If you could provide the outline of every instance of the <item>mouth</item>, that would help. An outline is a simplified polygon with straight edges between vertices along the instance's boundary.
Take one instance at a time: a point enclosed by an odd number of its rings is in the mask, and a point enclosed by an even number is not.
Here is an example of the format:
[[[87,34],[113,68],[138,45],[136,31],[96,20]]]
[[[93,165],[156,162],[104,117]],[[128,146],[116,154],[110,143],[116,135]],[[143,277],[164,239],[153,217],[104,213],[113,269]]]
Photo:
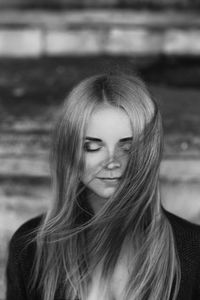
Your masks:
[[[98,179],[109,180],[118,180],[122,177],[111,177],[105,178],[103,177]]]
[[[121,178],[122,177],[112,177],[114,178],[108,177],[110,178],[97,178],[106,183],[115,184],[113,183],[118,183]]]

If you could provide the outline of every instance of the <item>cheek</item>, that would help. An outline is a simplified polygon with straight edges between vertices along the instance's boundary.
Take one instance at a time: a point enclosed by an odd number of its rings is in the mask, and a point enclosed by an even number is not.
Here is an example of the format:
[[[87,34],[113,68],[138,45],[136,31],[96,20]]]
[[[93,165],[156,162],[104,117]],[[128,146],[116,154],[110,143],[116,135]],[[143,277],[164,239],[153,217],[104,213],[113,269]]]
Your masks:
[[[129,159],[129,155],[127,154],[123,154],[122,156],[121,154],[120,161],[121,169],[125,170],[126,167],[128,163]]]
[[[102,160],[99,156],[95,155],[86,155],[85,158],[84,163],[83,178],[89,180],[94,176],[101,170]]]

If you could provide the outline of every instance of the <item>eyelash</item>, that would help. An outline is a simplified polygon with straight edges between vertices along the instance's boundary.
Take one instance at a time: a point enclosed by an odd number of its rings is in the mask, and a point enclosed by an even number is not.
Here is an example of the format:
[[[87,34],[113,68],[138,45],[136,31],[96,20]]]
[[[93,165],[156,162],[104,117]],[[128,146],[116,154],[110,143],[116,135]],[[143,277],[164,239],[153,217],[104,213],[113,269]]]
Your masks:
[[[87,152],[96,152],[102,148],[100,147],[96,149],[89,149],[89,145],[87,142],[84,146],[84,150]],[[130,152],[131,149],[130,148],[128,149],[124,149],[122,145],[122,147],[124,152]]]
[[[87,152],[94,152],[99,150],[100,148],[100,147],[96,149],[92,149],[88,148],[90,147],[90,144],[89,143],[85,143],[84,146],[84,150]]]
[[[131,147],[127,148],[129,149],[123,148],[123,151],[128,152],[132,151],[131,150]]]

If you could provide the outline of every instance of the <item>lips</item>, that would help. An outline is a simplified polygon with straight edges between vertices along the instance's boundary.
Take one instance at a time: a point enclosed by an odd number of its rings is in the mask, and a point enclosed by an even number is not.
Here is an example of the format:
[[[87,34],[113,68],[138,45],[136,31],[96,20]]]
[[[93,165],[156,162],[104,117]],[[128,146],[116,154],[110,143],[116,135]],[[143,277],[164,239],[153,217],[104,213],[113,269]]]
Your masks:
[[[107,180],[119,180],[121,178],[119,177],[110,177],[108,178],[100,178],[98,179]]]
[[[101,181],[107,184],[115,184],[119,182],[120,177],[111,177],[113,178],[110,177],[108,178],[99,178]]]

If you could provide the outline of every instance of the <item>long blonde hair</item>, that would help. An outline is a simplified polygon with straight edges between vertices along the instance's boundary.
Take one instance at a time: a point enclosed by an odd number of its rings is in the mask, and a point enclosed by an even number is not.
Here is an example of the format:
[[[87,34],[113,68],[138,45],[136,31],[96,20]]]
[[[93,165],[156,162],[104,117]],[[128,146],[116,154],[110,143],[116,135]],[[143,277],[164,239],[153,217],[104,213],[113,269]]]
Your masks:
[[[178,292],[180,281],[180,267],[173,233],[170,223],[162,211],[159,190],[159,168],[162,155],[162,122],[158,107],[142,80],[135,76],[102,74],[85,79],[74,88],[66,99],[60,113],[54,132],[51,162],[54,200],[36,234],[37,249],[33,275],[32,287],[37,288],[42,292],[43,300],[53,300],[57,293],[65,300],[85,299],[92,274],[98,264],[102,263],[101,278],[108,290],[123,244],[127,241],[130,249],[131,259],[129,263],[130,275],[124,291],[123,300],[169,300],[172,295],[175,300]],[[87,122],[95,108],[104,103],[119,107],[127,113],[131,122],[133,134],[133,139],[128,166],[125,171],[123,180],[117,191],[109,200],[98,214],[94,214],[86,201],[85,189],[79,178],[84,167],[83,140]]]

